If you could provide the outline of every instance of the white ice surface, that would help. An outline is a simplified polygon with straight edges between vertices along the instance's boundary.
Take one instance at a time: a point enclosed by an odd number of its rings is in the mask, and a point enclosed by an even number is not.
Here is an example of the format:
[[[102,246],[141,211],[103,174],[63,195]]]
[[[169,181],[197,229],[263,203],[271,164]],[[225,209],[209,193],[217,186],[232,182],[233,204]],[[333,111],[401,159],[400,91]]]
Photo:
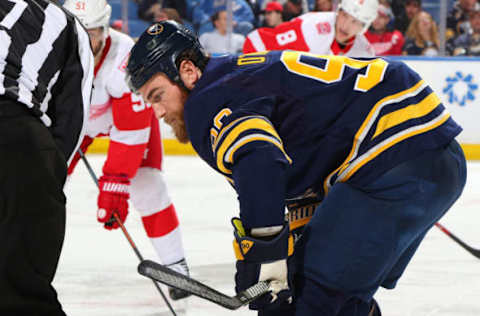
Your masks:
[[[139,275],[136,271],[138,260],[126,239],[120,230],[106,231],[96,221],[96,206],[97,190],[81,161],[66,188],[67,199],[67,226],[65,242],[54,284],[66,313],[71,316],[120,316],[133,315],[137,316],[170,315],[160,295],[150,280]],[[164,163],[169,190],[179,215],[188,260],[193,277],[229,295],[233,295],[234,254],[231,247],[232,237],[230,218],[237,214],[237,201],[233,191],[222,177],[216,174],[202,161],[197,157],[167,156]],[[380,290],[376,295],[385,316],[480,316],[480,260],[472,256],[434,227],[429,233],[394,291]],[[440,222],[459,237],[476,248],[480,248],[480,163],[468,163],[468,182],[462,197]],[[157,259],[152,247],[144,232],[138,213],[132,208],[125,225],[144,258]],[[192,297],[188,302],[188,315],[200,316],[237,315],[257,315],[245,308],[232,312],[206,301]],[[101,155],[88,155],[88,159],[99,176],[105,156]],[[183,304],[175,304],[175,308],[184,308]]]

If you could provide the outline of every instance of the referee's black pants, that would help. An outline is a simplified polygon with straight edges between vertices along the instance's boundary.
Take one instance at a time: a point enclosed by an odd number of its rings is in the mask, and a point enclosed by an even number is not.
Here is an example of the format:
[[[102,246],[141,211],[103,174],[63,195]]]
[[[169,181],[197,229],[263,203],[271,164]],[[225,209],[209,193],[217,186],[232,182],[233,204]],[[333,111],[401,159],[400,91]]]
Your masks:
[[[65,205],[66,201],[63,191],[67,168],[64,155],[57,147],[52,136],[46,126],[28,112],[25,106],[14,102],[2,100],[0,104],[0,316],[65,316],[57,297],[57,293],[51,284],[55,274],[65,234]]]

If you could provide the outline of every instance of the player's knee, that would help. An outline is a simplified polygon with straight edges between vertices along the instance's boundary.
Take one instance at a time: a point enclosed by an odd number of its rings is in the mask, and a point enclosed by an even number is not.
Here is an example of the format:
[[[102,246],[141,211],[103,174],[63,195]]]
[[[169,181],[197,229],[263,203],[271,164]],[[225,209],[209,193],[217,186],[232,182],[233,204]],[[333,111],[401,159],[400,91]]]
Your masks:
[[[149,213],[165,209],[167,207],[171,204],[171,200],[169,196],[165,180],[163,174],[160,170],[153,168],[145,167],[139,169],[135,177],[131,181],[130,195],[134,206],[140,213]]]

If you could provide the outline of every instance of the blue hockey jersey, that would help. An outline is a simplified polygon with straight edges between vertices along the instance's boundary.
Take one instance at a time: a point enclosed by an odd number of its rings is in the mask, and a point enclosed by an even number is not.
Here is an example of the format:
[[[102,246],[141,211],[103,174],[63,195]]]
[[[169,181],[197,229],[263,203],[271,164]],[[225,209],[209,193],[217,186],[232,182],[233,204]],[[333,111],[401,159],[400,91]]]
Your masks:
[[[307,196],[322,200],[336,182],[347,182],[360,187],[393,167],[426,151],[445,146],[462,130],[452,119],[437,96],[418,74],[403,63],[382,58],[357,59],[340,56],[322,56],[293,51],[278,51],[212,58],[185,103],[185,117],[188,134],[195,150],[213,168],[225,176],[237,191],[240,204],[240,215],[246,228],[278,225],[284,222],[285,200]]]

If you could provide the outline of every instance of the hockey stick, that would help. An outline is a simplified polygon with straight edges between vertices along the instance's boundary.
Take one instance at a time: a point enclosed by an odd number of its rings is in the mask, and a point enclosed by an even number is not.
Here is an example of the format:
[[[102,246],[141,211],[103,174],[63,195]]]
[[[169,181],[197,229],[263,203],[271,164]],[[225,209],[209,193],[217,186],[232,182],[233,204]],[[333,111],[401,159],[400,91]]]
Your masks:
[[[265,294],[270,292],[270,283],[267,281],[262,281],[243,291],[234,296],[228,296],[194,279],[177,272],[165,266],[149,260],[143,260],[138,267],[138,271],[140,274],[167,285],[184,291],[222,306],[231,310],[235,310],[247,304]]]
[[[453,240],[475,257],[480,259],[480,249],[476,249],[468,245],[451,232],[445,227],[439,223],[438,222],[434,225],[438,228]]]
[[[117,213],[114,211],[114,217],[116,221],[119,225],[124,235],[127,239],[133,250],[140,261],[144,261],[144,259],[134,242],[130,235],[121,221]],[[93,169],[81,149],[78,149],[78,152],[92,178],[98,187],[98,179]],[[153,284],[161,295],[167,306],[174,316],[177,316],[173,308],[160,287],[158,283],[152,280]]]

